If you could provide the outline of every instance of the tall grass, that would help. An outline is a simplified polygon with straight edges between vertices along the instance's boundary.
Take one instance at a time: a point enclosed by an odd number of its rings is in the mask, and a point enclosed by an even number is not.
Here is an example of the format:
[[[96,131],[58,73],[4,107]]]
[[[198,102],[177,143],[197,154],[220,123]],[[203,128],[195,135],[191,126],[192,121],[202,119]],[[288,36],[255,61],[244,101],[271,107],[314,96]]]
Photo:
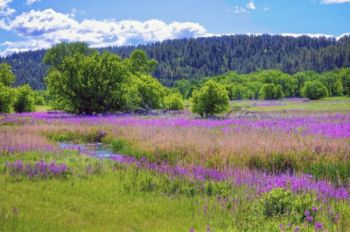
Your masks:
[[[217,127],[189,126],[156,126],[143,123],[142,117],[138,124],[115,124],[107,120],[103,124],[72,123],[62,122],[58,120],[24,125],[19,127],[13,126],[0,128],[0,150],[4,152],[34,150],[52,150],[57,149],[55,143],[59,141],[69,141],[75,143],[87,143],[102,142],[111,144],[114,152],[134,156],[138,158],[145,157],[152,161],[164,161],[174,164],[189,165],[193,164],[215,168],[247,167],[276,174],[289,172],[290,173],[300,172],[309,173],[320,179],[327,179],[339,184],[349,183],[350,174],[347,170],[347,165],[350,161],[350,144],[347,138],[331,138],[318,135],[309,135],[265,128],[247,127],[242,128],[215,126]]]

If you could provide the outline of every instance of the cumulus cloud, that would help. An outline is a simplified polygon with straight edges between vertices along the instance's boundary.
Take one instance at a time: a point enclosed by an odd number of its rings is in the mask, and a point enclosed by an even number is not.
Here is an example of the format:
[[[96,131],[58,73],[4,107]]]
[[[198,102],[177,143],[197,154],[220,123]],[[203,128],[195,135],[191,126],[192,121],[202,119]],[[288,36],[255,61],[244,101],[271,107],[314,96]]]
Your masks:
[[[346,3],[350,3],[350,0],[321,0],[321,3],[324,4],[335,4]]]
[[[9,16],[13,14],[14,12],[15,14],[15,9],[9,7],[9,4],[13,1],[11,0],[0,0],[0,16]]]
[[[255,10],[256,8],[255,3],[253,1],[249,1],[251,2],[247,3],[246,8],[250,10]]]
[[[14,42],[8,42],[1,44],[5,48],[1,55],[17,52],[36,49],[47,48],[59,42],[70,42],[81,41],[89,43],[93,47],[132,45],[160,41],[168,39],[196,37],[208,36],[210,35],[204,27],[198,23],[188,22],[175,22],[168,24],[162,21],[155,19],[148,20],[143,22],[134,20],[122,20],[124,21],[86,19],[78,22],[71,14],[64,14],[51,9],[47,9],[42,11],[31,10],[15,17],[11,22],[0,24],[0,27],[6,30],[11,31],[24,38],[24,41]]]
[[[40,2],[42,0],[27,0],[26,3],[27,5],[31,5],[37,2]]]

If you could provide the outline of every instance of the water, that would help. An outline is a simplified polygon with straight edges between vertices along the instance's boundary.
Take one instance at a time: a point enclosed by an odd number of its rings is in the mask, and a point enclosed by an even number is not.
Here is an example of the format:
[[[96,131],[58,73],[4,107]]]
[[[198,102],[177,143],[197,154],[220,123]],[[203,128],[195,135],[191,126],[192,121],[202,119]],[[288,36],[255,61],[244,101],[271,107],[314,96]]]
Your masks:
[[[58,144],[61,149],[72,150],[76,150],[80,153],[84,153],[86,154],[97,158],[108,159],[112,157],[124,157],[124,155],[118,154],[113,153],[112,149],[108,146],[101,143],[89,144],[79,144],[65,143],[63,142]]]

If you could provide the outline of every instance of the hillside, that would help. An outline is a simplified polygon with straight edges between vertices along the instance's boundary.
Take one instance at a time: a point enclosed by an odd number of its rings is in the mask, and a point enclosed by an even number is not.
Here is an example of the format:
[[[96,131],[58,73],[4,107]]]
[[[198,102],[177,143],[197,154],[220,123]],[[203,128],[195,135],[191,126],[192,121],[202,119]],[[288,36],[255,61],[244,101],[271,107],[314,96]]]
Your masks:
[[[239,35],[229,36],[188,39],[168,40],[164,42],[138,46],[117,47],[101,48],[100,50],[108,50],[123,57],[128,56],[136,47],[145,50],[151,58],[155,59],[159,62],[158,67],[154,74],[164,84],[170,86],[176,80],[185,78],[188,79],[221,74],[230,71],[236,71],[240,73],[247,73],[262,69],[278,69],[288,73],[294,73],[299,71],[310,70],[321,72],[343,67],[350,67],[350,37],[344,37],[339,40],[332,38],[312,38],[305,36],[295,38],[291,37],[265,35],[257,36]],[[43,79],[48,68],[41,62],[46,50],[39,50],[14,54],[8,57],[0,59],[0,62],[7,62],[12,66],[17,77],[16,85],[28,83],[35,89],[40,89],[44,87]]]

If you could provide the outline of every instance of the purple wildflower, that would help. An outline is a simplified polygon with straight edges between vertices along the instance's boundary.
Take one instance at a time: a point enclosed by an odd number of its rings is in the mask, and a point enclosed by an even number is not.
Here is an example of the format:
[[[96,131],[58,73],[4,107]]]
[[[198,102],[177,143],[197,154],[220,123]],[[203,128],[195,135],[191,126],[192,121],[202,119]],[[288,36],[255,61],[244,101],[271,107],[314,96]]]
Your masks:
[[[315,226],[315,231],[319,231],[323,229],[323,224],[319,222],[315,222],[314,228]]]

